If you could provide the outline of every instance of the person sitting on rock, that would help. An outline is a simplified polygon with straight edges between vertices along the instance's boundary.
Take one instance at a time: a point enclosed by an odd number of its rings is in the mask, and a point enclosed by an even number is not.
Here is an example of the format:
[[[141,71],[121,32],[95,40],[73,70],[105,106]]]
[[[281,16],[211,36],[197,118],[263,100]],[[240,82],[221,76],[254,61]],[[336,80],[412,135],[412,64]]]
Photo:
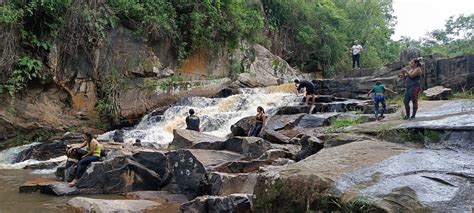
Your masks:
[[[101,155],[101,147],[99,143],[96,139],[94,139],[91,133],[84,133],[84,141],[81,145],[72,147],[74,149],[80,149],[84,147],[86,147],[87,153],[83,155],[77,164],[76,173],[74,178],[69,184],[71,187],[76,185],[81,177],[85,167],[86,167],[91,163],[95,161],[98,161]]]
[[[305,105],[308,106],[309,98],[311,95],[312,99],[312,103],[310,108],[308,114],[311,114],[311,112],[315,104],[315,99],[316,89],[313,83],[309,81],[305,80],[301,80],[295,79],[294,81],[296,89],[296,95],[299,96],[303,94],[304,94],[306,101],[305,100]],[[300,90],[303,89],[304,87],[304,93],[301,93]]]
[[[264,107],[258,106],[257,109],[257,114],[255,118],[255,122],[253,127],[251,129],[248,134],[248,136],[251,136],[258,137],[262,129],[264,129],[266,124],[266,114],[263,108]]]
[[[375,118],[378,120],[380,120],[384,118],[384,114],[386,111],[386,103],[384,94],[385,90],[386,90],[395,94],[398,94],[388,88],[387,88],[379,81],[376,82],[376,83],[368,93],[367,96],[370,97],[368,96],[372,93],[374,93],[374,108]],[[379,114],[379,106],[380,102],[382,105],[382,111],[380,112],[380,116],[378,116]]]
[[[200,121],[199,117],[195,115],[195,113],[194,109],[190,109],[189,112],[189,116],[186,117],[186,122],[187,128],[185,129],[192,130],[200,132]]]

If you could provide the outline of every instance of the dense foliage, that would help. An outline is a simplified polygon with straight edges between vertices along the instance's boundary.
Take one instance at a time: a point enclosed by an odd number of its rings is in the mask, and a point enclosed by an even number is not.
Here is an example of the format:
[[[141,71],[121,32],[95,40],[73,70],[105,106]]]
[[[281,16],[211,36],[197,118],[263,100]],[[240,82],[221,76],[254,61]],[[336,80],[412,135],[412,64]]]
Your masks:
[[[109,29],[122,25],[134,31],[148,41],[169,40],[173,44],[172,53],[179,62],[186,58],[194,51],[204,48],[217,52],[222,51],[232,51],[239,46],[239,42],[246,41],[262,44],[286,60],[293,66],[310,72],[321,68],[327,75],[350,68],[350,48],[354,40],[359,40],[364,48],[362,59],[362,67],[377,67],[397,59],[401,48],[412,45],[422,48],[425,53],[439,52],[449,56],[473,52],[472,26],[473,15],[449,19],[445,29],[432,32],[429,38],[421,42],[404,39],[399,42],[390,40],[395,22],[392,7],[392,0],[259,0],[88,0],[8,0],[0,5],[0,54],[1,84],[3,89],[11,90],[7,85],[21,85],[14,93],[24,87],[25,82],[12,83],[16,75],[25,76],[32,71],[21,64],[20,59],[36,60],[43,65],[53,44],[58,48],[62,58],[72,57],[77,54],[91,54],[93,48],[101,44]]]
[[[428,33],[426,37],[419,40],[415,40],[408,38],[402,38],[400,41],[402,48],[411,47],[421,49],[423,55],[434,54],[439,54],[446,57],[455,57],[470,54],[474,54],[474,13],[469,15],[463,15],[456,17],[450,17],[445,24],[445,29],[438,29]]]

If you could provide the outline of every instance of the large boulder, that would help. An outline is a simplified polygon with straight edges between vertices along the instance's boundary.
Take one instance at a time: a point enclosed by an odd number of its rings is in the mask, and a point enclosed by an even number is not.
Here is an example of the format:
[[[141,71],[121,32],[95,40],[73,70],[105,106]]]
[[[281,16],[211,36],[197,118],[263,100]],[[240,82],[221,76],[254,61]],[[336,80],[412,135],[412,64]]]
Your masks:
[[[139,151],[141,152],[134,153],[131,158],[136,162],[151,170],[155,172],[164,180],[168,179],[169,174],[169,170],[167,166],[168,164],[168,160],[164,152]]]
[[[301,150],[295,155],[295,160],[299,161],[320,151],[324,146],[323,142],[322,142],[317,138],[313,136],[305,135],[300,139],[300,141],[299,142],[301,146]]]
[[[328,125],[330,124],[330,119],[336,118],[341,113],[324,113],[322,114],[312,114],[304,115],[296,125],[296,128],[315,128]]]
[[[253,190],[255,185],[257,181],[258,174],[254,173],[246,173],[248,174],[243,173],[231,174],[227,173],[213,172],[210,176],[210,180],[209,180],[211,188],[209,193],[211,194],[209,195],[225,196],[236,193],[253,194]]]
[[[117,193],[141,190],[157,190],[162,184],[164,180],[154,171],[136,162],[127,156],[119,156],[105,160],[102,162],[93,162],[79,180],[77,187],[84,191],[86,190],[91,190],[95,193]]]
[[[225,149],[231,151],[236,152],[242,154],[248,158],[253,159],[259,158],[263,153],[271,147],[270,143],[260,138],[254,137],[243,137],[237,136],[229,139],[225,142]]]
[[[334,188],[338,177],[347,173],[364,167],[391,157],[400,153],[406,150],[400,145],[383,142],[364,141],[352,143],[332,148],[326,149],[299,162],[282,167],[275,167],[259,176],[254,192],[256,198],[255,203],[255,211],[260,212],[283,212],[294,211],[298,212],[315,211],[336,211],[342,209],[323,209],[331,206],[321,205],[321,201],[326,201],[331,202],[328,198],[334,197]]]
[[[116,200],[94,199],[82,197],[75,197],[68,201],[68,205],[72,207],[75,211],[82,212],[143,212],[158,211],[162,204],[157,202],[146,200]]]
[[[225,139],[195,131],[191,130],[181,129],[176,129],[172,131],[174,136],[173,140],[169,146],[172,149],[187,148],[208,149],[213,149],[218,150],[223,149]]]
[[[251,116],[243,118],[236,123],[231,126],[231,131],[233,136],[248,136],[248,133],[254,124],[255,122],[255,116]]]
[[[264,139],[272,143],[283,144],[287,144],[290,142],[290,138],[283,134],[277,131],[269,130],[264,130],[263,135],[263,139]]]
[[[246,157],[243,155],[235,152],[220,150],[211,150],[193,149],[188,150],[199,160],[199,162],[203,164],[206,169],[211,168],[212,168],[217,165],[219,165],[223,163],[228,162],[238,161],[243,159]]]
[[[301,78],[300,73],[292,68],[286,61],[275,55],[261,45],[256,44],[252,45],[245,43],[244,42],[238,50],[234,53],[232,59],[231,58],[232,63],[239,64],[243,69],[243,73],[239,74],[234,84],[239,87],[260,87],[280,84],[289,82],[296,78]]]
[[[442,87],[444,86],[436,86],[427,89],[423,91],[425,99],[430,100],[445,100],[449,99],[450,95],[452,94],[452,90],[448,88]]]
[[[276,115],[270,116],[267,120],[266,129],[271,130],[277,131],[280,130],[287,128],[291,128],[298,123],[305,114],[301,113],[300,114],[282,115]]]
[[[27,149],[20,152],[15,159],[14,162],[21,162],[29,159],[33,159],[43,161],[47,160],[64,155],[66,148],[67,145],[62,141],[50,141],[52,142],[47,142],[32,146]]]
[[[168,152],[166,155],[168,159],[168,165],[171,174],[172,174],[168,184],[165,188],[174,193],[184,194],[190,199],[192,199],[199,195],[203,194],[204,187],[207,183],[206,170],[203,164],[188,150],[175,150],[177,151]]]
[[[244,213],[252,213],[252,195],[246,194],[232,194],[230,195],[221,197],[217,196],[205,196],[199,197],[187,203],[181,205],[180,210],[177,212],[183,213],[187,212],[200,213],[219,213],[223,212]]]

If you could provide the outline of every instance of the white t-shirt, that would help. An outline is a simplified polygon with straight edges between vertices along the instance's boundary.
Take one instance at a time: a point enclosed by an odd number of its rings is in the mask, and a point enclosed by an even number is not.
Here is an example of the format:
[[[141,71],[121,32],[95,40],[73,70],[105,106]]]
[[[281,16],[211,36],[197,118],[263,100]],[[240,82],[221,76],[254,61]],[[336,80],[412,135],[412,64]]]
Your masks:
[[[352,54],[355,55],[359,54],[363,48],[360,44],[356,44],[358,45],[353,45],[351,49],[352,49]]]

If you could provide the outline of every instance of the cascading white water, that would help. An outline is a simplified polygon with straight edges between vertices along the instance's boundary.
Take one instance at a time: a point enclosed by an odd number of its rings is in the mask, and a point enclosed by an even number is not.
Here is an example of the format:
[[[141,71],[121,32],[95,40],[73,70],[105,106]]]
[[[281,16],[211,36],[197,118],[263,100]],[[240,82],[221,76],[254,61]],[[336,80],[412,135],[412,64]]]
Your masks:
[[[146,115],[138,125],[132,129],[124,132],[124,137],[125,141],[133,141],[136,139],[140,139],[142,143],[149,144],[167,144],[171,142],[173,138],[173,129],[178,129],[185,128],[185,118],[188,114],[188,109],[194,108],[201,121],[201,130],[206,133],[217,136],[224,137],[230,133],[230,126],[245,117],[255,115],[257,106],[262,106],[267,113],[271,114],[273,109],[277,107],[297,104],[301,98],[289,93],[283,92],[274,92],[267,88],[257,89],[243,89],[240,94],[235,95],[225,98],[215,98],[193,97],[184,98],[179,101],[173,106],[166,110],[163,115],[157,116],[150,114]],[[102,139],[110,138],[111,134],[102,135]]]
[[[66,160],[66,156],[62,156],[60,157],[54,158],[44,161],[42,161],[31,159],[24,161],[16,163],[12,163],[18,154],[22,151],[27,149],[31,146],[33,146],[38,144],[40,143],[31,143],[33,144],[29,144],[10,148],[0,151],[0,169],[23,169],[25,166],[32,165],[45,162],[58,162]],[[47,170],[36,170],[35,173],[52,173],[56,170],[54,169],[51,169]]]

